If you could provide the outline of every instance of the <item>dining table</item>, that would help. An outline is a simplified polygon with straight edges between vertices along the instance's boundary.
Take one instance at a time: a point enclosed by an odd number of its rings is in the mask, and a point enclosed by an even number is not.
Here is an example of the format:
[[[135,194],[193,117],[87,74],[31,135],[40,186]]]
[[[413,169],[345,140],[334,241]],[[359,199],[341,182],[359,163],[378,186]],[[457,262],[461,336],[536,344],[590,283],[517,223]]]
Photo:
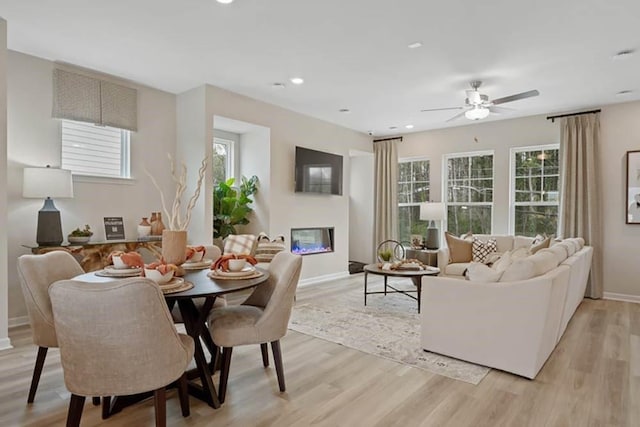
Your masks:
[[[257,272],[262,273],[257,277],[244,278],[232,277],[212,277],[211,270],[207,268],[198,270],[186,270],[182,278],[186,282],[193,284],[191,288],[183,291],[164,294],[169,310],[177,304],[183,319],[186,333],[193,338],[194,344],[195,376],[189,375],[189,380],[188,386],[189,394],[205,402],[210,406],[217,409],[221,406],[212,378],[214,367],[207,362],[200,337],[211,353],[216,348],[206,324],[208,315],[214,304],[216,298],[228,294],[254,288],[263,284],[268,280],[270,274],[267,270],[256,268]],[[103,401],[102,417],[106,418],[115,413],[120,412],[123,408],[152,396],[153,392],[130,396],[121,396],[105,397],[106,405]],[[86,273],[75,277],[74,280],[96,284],[123,279],[119,277],[106,277],[99,271]],[[200,380],[200,384],[193,381],[196,377]]]

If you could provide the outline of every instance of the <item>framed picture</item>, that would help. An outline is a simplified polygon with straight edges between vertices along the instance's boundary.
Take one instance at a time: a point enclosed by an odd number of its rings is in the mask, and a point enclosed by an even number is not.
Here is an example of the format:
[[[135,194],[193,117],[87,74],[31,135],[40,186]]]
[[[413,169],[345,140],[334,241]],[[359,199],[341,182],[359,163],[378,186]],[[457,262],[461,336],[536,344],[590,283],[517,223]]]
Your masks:
[[[424,245],[423,236],[422,236],[418,234],[412,234],[411,236],[410,234],[411,242],[411,247],[414,249],[422,249],[423,245]]]
[[[640,224],[640,150],[635,151],[627,151],[627,163],[626,202],[625,208],[627,224]]]
[[[106,240],[124,240],[125,238],[124,226],[123,221],[123,217],[104,217],[104,221]]]

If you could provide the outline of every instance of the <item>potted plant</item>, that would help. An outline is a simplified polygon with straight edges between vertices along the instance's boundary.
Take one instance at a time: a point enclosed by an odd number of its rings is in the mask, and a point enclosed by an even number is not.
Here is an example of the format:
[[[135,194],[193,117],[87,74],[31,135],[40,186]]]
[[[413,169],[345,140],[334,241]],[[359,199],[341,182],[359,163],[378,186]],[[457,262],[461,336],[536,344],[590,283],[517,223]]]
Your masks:
[[[225,181],[218,183],[214,190],[213,199],[213,208],[214,218],[213,222],[214,234],[214,239],[225,239],[228,235],[237,233],[236,228],[237,225],[245,225],[249,223],[248,215],[254,210],[250,206],[254,201],[249,197],[256,193],[258,188],[258,177],[255,175],[249,178],[243,177],[239,188],[233,186],[235,179],[231,178]]]
[[[93,233],[87,223],[84,228],[80,229],[79,227],[74,230],[68,235],[67,239],[69,243],[88,243]]]

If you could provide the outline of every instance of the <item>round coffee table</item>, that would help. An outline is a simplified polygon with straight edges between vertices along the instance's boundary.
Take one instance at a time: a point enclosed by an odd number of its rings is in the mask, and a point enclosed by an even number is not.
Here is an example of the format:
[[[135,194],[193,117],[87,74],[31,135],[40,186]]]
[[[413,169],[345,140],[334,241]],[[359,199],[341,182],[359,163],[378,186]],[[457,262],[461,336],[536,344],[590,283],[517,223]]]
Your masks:
[[[418,306],[418,313],[420,313],[421,303],[421,281],[423,276],[434,276],[440,274],[440,269],[433,267],[428,267],[424,270],[388,270],[379,268],[377,264],[369,264],[364,267],[364,304],[366,307],[367,301],[367,295],[374,294],[401,293],[413,299],[417,300]],[[410,278],[416,288],[416,291],[398,289],[388,284],[387,281],[388,277],[399,277]],[[372,274],[379,275],[384,277],[384,291],[378,291],[368,292],[368,274]],[[408,292],[418,292],[416,297]],[[387,288],[393,289],[390,292]]]

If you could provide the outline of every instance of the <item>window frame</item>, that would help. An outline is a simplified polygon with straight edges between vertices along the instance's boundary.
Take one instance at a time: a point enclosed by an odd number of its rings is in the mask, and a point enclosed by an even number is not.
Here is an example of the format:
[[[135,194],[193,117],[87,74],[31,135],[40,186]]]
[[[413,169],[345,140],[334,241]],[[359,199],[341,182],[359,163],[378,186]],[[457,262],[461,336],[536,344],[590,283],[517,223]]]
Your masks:
[[[226,173],[225,180],[228,180],[230,178],[235,177],[235,147],[236,141],[232,139],[226,137],[220,136],[213,136],[212,149],[215,154],[215,145],[222,145],[226,147],[228,155],[226,161]]]
[[[489,206],[491,209],[491,222],[489,234],[493,234],[495,213],[495,173],[496,159],[495,150],[479,150],[475,151],[472,151],[456,153],[448,153],[443,155],[442,162],[442,201],[445,205],[445,215],[442,222],[443,226],[443,231],[449,231],[448,220],[448,210],[449,206],[462,206],[466,205],[477,206]],[[453,203],[448,201],[448,186],[449,182],[448,169],[448,163],[449,159],[458,158],[465,158],[486,156],[490,154],[493,158],[492,165],[492,175],[491,179],[492,183],[492,202],[457,202]]]
[[[516,180],[516,154],[522,152],[531,151],[560,150],[560,143],[552,143],[550,144],[545,144],[529,146],[515,147],[510,148],[509,157],[510,170],[509,179],[510,179],[509,186],[509,234],[515,235],[515,214],[516,206],[557,206],[558,210],[558,219],[555,233],[557,236],[560,225],[560,215],[561,197],[560,190],[562,186],[561,180],[562,176],[560,169],[561,165],[559,155],[558,176],[558,195],[557,202],[544,201],[534,202],[516,202]],[[544,183],[544,175],[540,177]]]
[[[79,124],[85,126],[91,126],[99,128],[110,128],[120,131],[120,176],[95,174],[84,172],[79,172],[69,168],[66,169],[71,170],[74,181],[85,182],[120,183],[130,181],[134,181],[131,175],[131,131],[126,129],[118,128],[111,126],[104,126],[97,124],[67,119],[59,119],[60,162],[61,166],[65,162],[63,157],[64,155],[63,145],[64,131],[64,123],[66,122]]]
[[[427,183],[429,190],[429,195],[428,199],[432,198],[431,197],[431,170],[432,162],[431,158],[427,157],[420,156],[418,157],[410,157],[398,159],[398,177],[396,182],[396,186],[399,186],[401,182],[399,174],[400,164],[405,163],[423,162],[425,161],[429,163],[429,174]],[[398,201],[397,205],[398,215],[398,219],[400,215],[400,208],[405,207],[419,207],[422,202],[400,202]],[[398,239],[400,239],[400,225],[398,220]],[[413,181],[411,181],[412,189],[413,190]],[[412,233],[409,233],[409,240],[410,237]],[[412,190],[409,194],[413,194]],[[429,221],[421,221],[427,223]]]

